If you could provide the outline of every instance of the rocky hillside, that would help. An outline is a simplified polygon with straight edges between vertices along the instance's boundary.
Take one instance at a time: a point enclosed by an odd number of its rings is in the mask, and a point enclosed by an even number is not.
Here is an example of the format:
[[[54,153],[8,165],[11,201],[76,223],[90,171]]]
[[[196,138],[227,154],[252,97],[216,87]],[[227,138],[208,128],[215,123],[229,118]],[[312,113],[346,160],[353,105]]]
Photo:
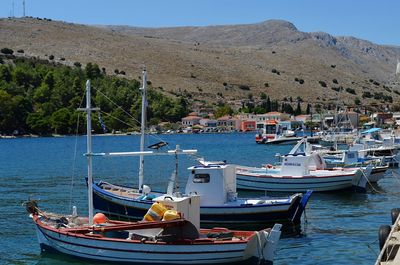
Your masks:
[[[114,74],[115,70],[126,72],[127,78],[138,78],[141,68],[146,65],[152,86],[169,94],[185,93],[194,100],[212,102],[217,100],[228,101],[248,98],[250,93],[256,98],[263,92],[275,99],[294,98],[301,97],[304,101],[325,103],[336,102],[338,97],[348,104],[353,104],[356,98],[367,103],[388,103],[393,96],[394,101],[399,99],[400,87],[394,83],[395,79],[394,73],[397,58],[400,58],[400,47],[384,46],[351,37],[336,37],[322,32],[308,33],[299,31],[294,25],[286,21],[272,20],[256,24],[200,27],[154,28],[141,28],[122,26],[91,26],[39,19],[25,18],[21,19],[0,19],[0,48],[7,47],[16,51],[22,49],[26,55],[47,58],[52,54],[55,61],[73,65],[75,61],[84,64],[92,62],[106,68],[107,74]]]

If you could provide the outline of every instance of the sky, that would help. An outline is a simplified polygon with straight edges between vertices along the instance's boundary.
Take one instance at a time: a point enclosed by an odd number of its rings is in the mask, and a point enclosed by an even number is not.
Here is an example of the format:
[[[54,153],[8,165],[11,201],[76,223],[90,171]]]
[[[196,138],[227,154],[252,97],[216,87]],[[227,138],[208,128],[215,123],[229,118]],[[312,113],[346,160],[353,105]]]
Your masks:
[[[125,25],[141,27],[207,26],[212,25],[247,24],[260,22],[271,19],[282,19],[293,23],[300,31],[309,32],[323,31],[335,36],[352,36],[371,41],[378,44],[384,44],[400,46],[400,19],[400,0],[394,0],[242,0],[144,0],[140,1],[130,0],[26,0],[26,16],[48,18],[81,24],[100,25]],[[23,15],[22,0],[1,0],[0,17],[10,17],[14,6],[14,16],[19,17]]]

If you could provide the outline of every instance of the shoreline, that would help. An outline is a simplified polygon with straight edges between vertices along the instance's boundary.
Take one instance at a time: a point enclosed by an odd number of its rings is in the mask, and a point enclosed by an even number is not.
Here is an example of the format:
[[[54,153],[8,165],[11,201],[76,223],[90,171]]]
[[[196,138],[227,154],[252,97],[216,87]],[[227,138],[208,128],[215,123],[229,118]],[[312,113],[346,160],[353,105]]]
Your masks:
[[[18,136],[12,135],[0,135],[0,139],[12,139],[31,138],[53,138],[70,137],[75,136],[77,135],[63,135],[55,134],[42,136],[38,135],[30,134],[32,135],[22,135]],[[248,131],[244,132],[238,131],[228,131],[224,132],[213,132],[191,133],[148,133],[145,135],[175,135],[180,134],[184,135],[191,134],[221,134],[242,133],[256,133],[256,131]],[[130,132],[126,133],[116,133],[96,134],[92,134],[92,136],[97,137],[119,136],[124,136],[139,135],[141,134],[137,132],[133,133],[128,133]],[[86,134],[79,134],[78,136],[86,136]]]

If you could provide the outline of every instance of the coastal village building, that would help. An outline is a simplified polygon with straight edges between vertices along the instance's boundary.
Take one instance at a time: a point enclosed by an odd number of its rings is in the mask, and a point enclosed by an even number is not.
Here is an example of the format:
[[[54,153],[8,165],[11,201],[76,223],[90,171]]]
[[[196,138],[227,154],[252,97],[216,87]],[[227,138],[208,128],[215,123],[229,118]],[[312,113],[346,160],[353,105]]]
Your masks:
[[[294,117],[294,120],[299,122],[306,123],[307,121],[311,121],[311,115],[298,115]]]
[[[372,113],[372,118],[377,126],[385,124],[385,121],[388,121],[393,118],[393,113],[378,112],[373,114]]]
[[[290,119],[290,115],[285,113],[277,112],[273,111],[275,112],[269,112],[264,114],[260,114],[256,115],[256,122],[263,122],[269,120],[274,120],[279,121],[288,120]]]
[[[214,120],[212,112],[205,115],[208,118],[201,117],[195,112],[190,113],[188,116],[182,119],[181,123],[184,128],[190,128],[196,125],[205,131],[215,131],[219,130],[228,131],[254,131],[265,127],[268,122],[273,121],[277,122],[282,129],[289,130],[296,130],[300,128],[305,128],[306,122],[312,122],[322,124],[324,124],[325,129],[331,126],[343,126],[349,128],[358,128],[359,124],[360,114],[353,111],[346,111],[335,114],[326,114],[322,115],[317,113],[313,114],[303,114],[292,117],[288,114],[274,111],[263,114],[259,114],[243,113],[239,114],[234,117],[230,116],[224,116]],[[393,118],[393,114],[383,113],[376,113],[373,117],[377,124],[377,125],[382,124],[390,119],[391,123],[397,122],[400,126],[400,113],[396,113],[396,118]]]
[[[242,120],[240,124],[240,131],[246,132],[248,131],[252,131],[256,130],[256,121],[252,120]]]
[[[273,111],[275,112],[269,112],[264,114],[260,114],[256,115],[256,128],[259,129],[264,128],[265,124],[269,121],[273,120],[278,122],[283,121],[290,120],[290,115],[285,113],[277,112]]]
[[[326,128],[329,127],[334,127],[338,126],[339,127],[354,128],[358,128],[360,115],[359,113],[351,111],[345,111],[347,112],[342,112],[335,114],[324,114],[324,115],[322,119]],[[313,116],[313,121],[315,121],[314,117]]]
[[[257,114],[247,113],[243,113],[236,115],[236,117],[240,122],[240,131],[246,132],[248,131],[252,131],[256,130],[256,126]]]
[[[217,119],[217,126],[220,127],[225,130],[229,130],[231,131],[236,130],[240,130],[240,120],[236,118],[229,116],[224,116]]]
[[[346,112],[338,113],[337,115],[337,119],[336,124],[339,125],[345,125],[346,123],[352,128],[358,128],[359,124],[359,113],[357,113],[352,111],[348,111]]]
[[[236,114],[236,118],[243,121],[245,120],[248,121],[256,121],[258,116],[258,114],[248,113],[241,113],[237,115]]]
[[[393,115],[393,119],[396,125],[400,125],[400,112],[394,112]]]
[[[189,116],[182,118],[182,125],[186,127],[190,127],[195,125],[199,125],[202,118],[198,116],[197,117],[197,113],[190,113]]]
[[[200,120],[199,123],[201,125],[204,127],[213,128],[211,129],[216,128],[217,128],[218,122],[217,120],[204,118]]]

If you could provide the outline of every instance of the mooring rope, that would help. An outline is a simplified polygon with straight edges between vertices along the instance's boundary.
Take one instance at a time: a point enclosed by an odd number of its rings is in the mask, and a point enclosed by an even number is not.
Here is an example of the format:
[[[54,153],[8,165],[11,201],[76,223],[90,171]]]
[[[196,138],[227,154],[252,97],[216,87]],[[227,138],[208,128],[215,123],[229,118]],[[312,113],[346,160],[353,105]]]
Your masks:
[[[371,250],[372,250],[373,253],[378,257],[380,253],[378,253],[374,250],[376,249],[372,247],[372,244],[376,244],[378,240],[379,239],[375,239],[372,243],[365,243],[366,246]]]
[[[379,194],[383,194],[383,192],[381,192],[374,188],[372,184],[366,175],[366,174],[362,168],[361,170],[362,174],[365,178],[367,182],[373,191]],[[372,174],[372,173],[373,172],[369,173]]]

